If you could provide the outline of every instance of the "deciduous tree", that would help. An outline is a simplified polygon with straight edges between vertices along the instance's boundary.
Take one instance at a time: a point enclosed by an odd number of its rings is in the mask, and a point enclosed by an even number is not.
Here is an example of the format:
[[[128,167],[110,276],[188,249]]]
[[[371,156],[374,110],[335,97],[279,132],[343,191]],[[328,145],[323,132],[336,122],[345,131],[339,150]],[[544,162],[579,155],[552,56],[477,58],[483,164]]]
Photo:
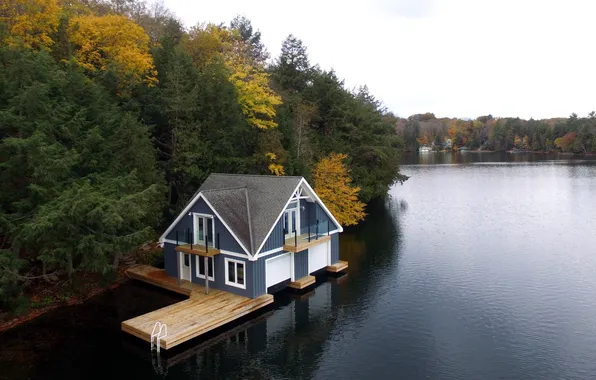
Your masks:
[[[345,154],[338,154],[332,153],[328,156],[323,158],[318,162],[313,171],[314,190],[336,218],[340,224],[345,226],[354,225],[363,220],[366,215],[364,211],[365,204],[360,201],[358,197],[361,188],[350,185],[352,180],[349,174],[349,170],[343,161],[349,157]]]

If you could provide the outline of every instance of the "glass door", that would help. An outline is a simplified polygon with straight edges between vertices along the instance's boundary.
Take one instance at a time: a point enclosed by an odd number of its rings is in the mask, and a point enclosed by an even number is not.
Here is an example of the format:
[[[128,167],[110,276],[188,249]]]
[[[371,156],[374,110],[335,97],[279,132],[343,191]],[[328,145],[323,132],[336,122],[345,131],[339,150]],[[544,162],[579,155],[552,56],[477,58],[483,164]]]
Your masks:
[[[205,245],[213,247],[214,237],[214,231],[213,218],[208,216],[196,215],[195,218],[195,233],[194,244]]]
[[[289,209],[284,212],[284,223],[285,237],[286,239],[294,236],[295,233],[299,234],[297,223],[297,209]]]

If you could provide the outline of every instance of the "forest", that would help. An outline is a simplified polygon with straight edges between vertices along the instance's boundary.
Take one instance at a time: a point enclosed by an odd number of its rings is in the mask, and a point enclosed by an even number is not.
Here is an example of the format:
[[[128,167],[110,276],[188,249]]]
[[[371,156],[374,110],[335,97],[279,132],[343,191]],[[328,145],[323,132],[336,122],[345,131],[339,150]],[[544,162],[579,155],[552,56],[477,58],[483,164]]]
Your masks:
[[[398,133],[404,140],[405,146],[408,151],[415,151],[421,146],[431,146],[437,150],[466,148],[493,151],[501,151],[516,150],[542,152],[560,152],[570,154],[589,154],[596,153],[596,113],[592,112],[584,118],[574,114],[567,118],[557,118],[541,120],[525,120],[518,118],[496,118],[491,115],[479,117],[473,120],[442,118],[437,118],[431,113],[413,115],[406,119],[400,118],[396,124]]]
[[[323,70],[309,60],[307,49],[299,38],[289,35],[281,45],[281,51],[272,57],[261,41],[261,33],[242,15],[222,24],[200,23],[187,29],[162,3],[149,4],[139,0],[7,0],[0,3],[0,289],[0,309],[23,310],[30,306],[26,290],[33,285],[69,281],[79,273],[113,274],[127,255],[155,239],[211,172],[305,176],[324,194],[346,225],[355,224],[365,216],[364,204],[386,195],[389,186],[407,178],[398,172],[403,141],[394,128],[399,121],[364,87],[349,89],[334,71]]]

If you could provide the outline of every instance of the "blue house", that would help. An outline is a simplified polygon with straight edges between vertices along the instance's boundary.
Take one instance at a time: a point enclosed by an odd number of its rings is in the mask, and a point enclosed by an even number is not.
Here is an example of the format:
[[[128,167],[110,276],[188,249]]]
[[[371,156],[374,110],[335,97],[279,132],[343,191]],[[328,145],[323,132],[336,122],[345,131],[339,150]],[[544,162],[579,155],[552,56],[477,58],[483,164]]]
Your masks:
[[[254,175],[210,174],[188,204],[160,238],[164,249],[165,273],[181,281],[189,281],[251,298],[256,298],[284,285],[314,283],[311,274],[325,269],[334,273],[347,268],[347,262],[339,261],[339,245],[338,234],[344,230],[303,177]]]

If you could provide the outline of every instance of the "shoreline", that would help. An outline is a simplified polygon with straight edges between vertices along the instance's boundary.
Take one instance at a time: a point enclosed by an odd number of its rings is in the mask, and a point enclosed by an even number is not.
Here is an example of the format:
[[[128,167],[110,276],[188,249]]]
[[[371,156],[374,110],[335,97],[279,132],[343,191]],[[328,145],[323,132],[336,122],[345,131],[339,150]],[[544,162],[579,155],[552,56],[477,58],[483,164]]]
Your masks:
[[[0,318],[7,318],[4,320],[0,320],[0,333],[4,332],[33,320],[51,311],[59,308],[80,305],[97,295],[101,294],[109,290],[115,289],[129,280],[128,276],[125,274],[125,270],[134,265],[124,266],[118,270],[116,279],[109,284],[104,286],[93,286],[86,292],[82,295],[78,294],[70,297],[66,300],[56,299],[51,303],[45,306],[39,307],[30,307],[26,312],[21,315],[10,317],[10,313],[6,312],[4,315],[0,314]],[[35,297],[28,297],[30,303]]]

